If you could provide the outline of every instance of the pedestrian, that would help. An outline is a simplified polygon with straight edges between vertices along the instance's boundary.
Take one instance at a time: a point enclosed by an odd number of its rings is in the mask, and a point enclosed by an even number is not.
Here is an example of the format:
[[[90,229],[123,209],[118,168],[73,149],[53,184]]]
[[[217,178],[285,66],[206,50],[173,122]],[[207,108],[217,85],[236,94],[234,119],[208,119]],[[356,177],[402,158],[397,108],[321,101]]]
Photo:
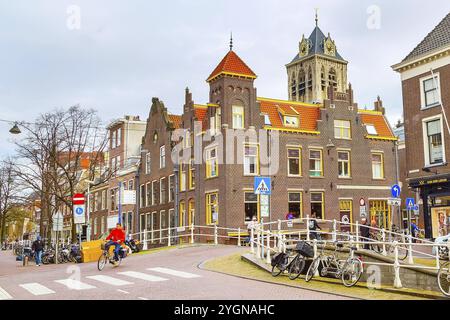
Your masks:
[[[362,218],[361,220],[360,229],[360,233],[362,242],[366,242],[364,245],[364,249],[368,250],[369,249],[369,245],[370,231],[367,218]]]
[[[309,221],[309,225],[308,227],[311,233],[311,237],[313,241],[315,239],[319,241],[321,240],[321,238],[320,233],[316,231],[319,230],[321,231],[321,229],[317,222],[316,217],[317,217],[316,212],[313,211],[311,217],[311,218]]]
[[[44,246],[44,244],[40,236],[37,236],[37,239],[33,242],[32,247],[32,249],[35,253],[35,258],[36,266],[41,266],[42,255]]]

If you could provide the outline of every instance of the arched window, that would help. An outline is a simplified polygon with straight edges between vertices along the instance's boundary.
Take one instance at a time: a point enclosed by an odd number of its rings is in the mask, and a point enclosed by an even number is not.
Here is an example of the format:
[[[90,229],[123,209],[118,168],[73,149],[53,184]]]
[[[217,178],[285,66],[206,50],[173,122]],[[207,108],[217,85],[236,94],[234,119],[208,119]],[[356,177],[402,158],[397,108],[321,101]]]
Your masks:
[[[329,72],[329,77],[328,75],[329,81],[329,86],[334,88],[334,90],[337,90],[337,79],[336,72],[334,68],[331,68]]]
[[[299,74],[299,90],[298,90],[300,98],[304,97],[306,92],[306,78],[304,70],[302,69]]]
[[[294,100],[297,95],[297,84],[296,75],[294,72],[291,77],[291,91],[292,97]]]

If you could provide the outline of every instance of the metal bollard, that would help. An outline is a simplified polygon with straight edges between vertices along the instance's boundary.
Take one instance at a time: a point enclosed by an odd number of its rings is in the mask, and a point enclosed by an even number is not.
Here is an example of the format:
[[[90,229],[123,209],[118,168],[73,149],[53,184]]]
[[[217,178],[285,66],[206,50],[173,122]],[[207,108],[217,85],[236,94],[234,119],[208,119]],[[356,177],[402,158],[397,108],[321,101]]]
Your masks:
[[[242,229],[238,228],[238,247],[241,247],[241,230]]]
[[[409,235],[408,238],[409,242],[408,251],[408,263],[412,265],[414,264],[413,252],[412,245],[412,235]]]
[[[148,250],[147,235],[146,230],[144,230],[143,233],[144,233],[143,236],[144,240],[143,243],[144,241],[143,246],[143,250],[146,251]]]
[[[268,231],[267,234],[267,250],[266,257],[266,261],[269,265],[271,263],[270,246],[270,231]]]
[[[251,249],[251,253],[253,254],[255,253],[254,242],[255,239],[254,234],[254,226],[251,227],[250,243]]]
[[[382,255],[386,256],[388,255],[386,249],[386,233],[384,227],[382,230],[382,234],[383,248]]]
[[[216,223],[214,226],[214,242],[217,247],[218,244],[218,228]]]
[[[337,239],[337,222],[335,218],[333,221],[332,241],[335,242]]]
[[[394,283],[394,287],[397,288],[402,288],[402,285],[400,277],[400,270],[399,255],[398,242],[396,241],[393,243],[394,247],[395,259],[394,268],[395,276]]]
[[[194,244],[194,224],[191,224],[191,231],[190,229],[191,233],[191,239],[190,243],[193,244]]]
[[[257,233],[257,249],[256,256],[259,260],[261,257],[261,249],[260,238],[261,240],[260,230],[258,226]]]
[[[359,221],[356,221],[356,243],[357,241],[356,247],[359,251],[360,247],[360,243],[359,245],[360,239],[360,234],[359,225]],[[364,239],[364,241],[368,241],[368,239]]]
[[[310,237],[309,221],[310,219],[309,220],[309,215],[307,215],[306,222],[307,235],[307,239],[305,240],[310,241],[311,238]]]

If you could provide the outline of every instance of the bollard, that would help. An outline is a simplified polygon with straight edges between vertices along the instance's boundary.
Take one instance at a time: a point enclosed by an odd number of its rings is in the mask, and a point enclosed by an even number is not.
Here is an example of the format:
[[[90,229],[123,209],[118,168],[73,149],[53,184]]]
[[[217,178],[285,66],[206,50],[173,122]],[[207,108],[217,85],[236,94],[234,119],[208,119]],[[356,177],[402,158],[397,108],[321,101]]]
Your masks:
[[[336,242],[337,238],[337,222],[335,218],[333,221],[332,241],[335,242]]]
[[[251,253],[254,254],[255,254],[254,242],[255,238],[254,235],[254,225],[252,225],[251,229],[250,233],[251,231],[250,239]]]
[[[154,244],[154,232],[152,229],[151,234],[151,244]]]
[[[257,233],[257,237],[256,235],[257,241],[257,249],[256,256],[259,260],[261,257],[261,249],[260,238],[261,240],[260,234],[260,230],[258,226]]]
[[[266,262],[269,264],[271,264],[270,249],[270,231],[268,231],[267,234],[267,245]]]
[[[359,251],[360,247],[360,243],[359,245],[360,239],[360,234],[359,225],[359,221],[356,221],[356,243],[357,241],[356,247]],[[364,241],[368,241],[368,239],[363,239]]]
[[[394,270],[395,274],[394,285],[395,288],[402,288],[402,285],[400,277],[400,270],[399,255],[398,242],[396,241],[393,243],[394,247],[394,253],[395,257]]]
[[[218,228],[216,223],[214,226],[214,242],[217,247],[218,244]]]
[[[193,244],[194,244],[194,224],[192,223],[190,227],[191,236],[190,243]]]
[[[241,230],[242,229],[238,228],[238,247],[241,247]]]
[[[309,243],[310,239],[310,235],[309,222],[309,215],[307,215],[306,222],[307,235],[307,239],[306,239]]]
[[[147,234],[145,229],[143,232],[144,233],[143,236],[144,240],[143,243],[144,241],[143,246],[143,251],[147,251],[148,249],[147,238]]]
[[[412,245],[412,235],[409,235],[408,237],[409,241],[408,252],[408,263],[412,265],[414,264],[413,252]]]
[[[383,248],[382,255],[386,256],[388,255],[386,249],[386,235],[384,227],[382,230],[382,236]]]

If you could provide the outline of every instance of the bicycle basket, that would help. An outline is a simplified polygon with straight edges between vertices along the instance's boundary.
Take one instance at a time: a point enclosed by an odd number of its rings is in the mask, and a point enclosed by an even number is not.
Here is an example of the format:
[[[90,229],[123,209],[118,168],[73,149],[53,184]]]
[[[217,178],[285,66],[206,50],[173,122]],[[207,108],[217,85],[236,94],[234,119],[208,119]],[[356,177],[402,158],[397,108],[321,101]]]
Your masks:
[[[279,254],[274,256],[272,259],[271,263],[272,267],[277,266],[275,265],[279,265],[286,255],[285,253],[281,253]]]
[[[299,241],[296,246],[295,251],[299,253],[305,257],[309,258],[313,258],[314,256],[314,251],[313,247],[306,242],[302,241]]]

